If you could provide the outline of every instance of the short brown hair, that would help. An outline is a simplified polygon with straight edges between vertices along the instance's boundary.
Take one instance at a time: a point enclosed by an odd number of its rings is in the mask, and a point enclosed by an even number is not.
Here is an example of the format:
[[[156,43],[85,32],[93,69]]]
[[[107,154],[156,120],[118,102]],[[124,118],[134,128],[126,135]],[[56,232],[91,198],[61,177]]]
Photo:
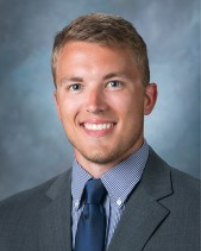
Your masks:
[[[79,17],[73,21],[61,31],[56,35],[54,42],[52,54],[52,72],[54,81],[56,87],[56,66],[59,54],[67,42],[76,41],[84,41],[92,43],[96,43],[107,46],[111,47],[115,47],[128,48],[132,50],[135,56],[141,71],[142,81],[144,85],[148,84],[150,80],[150,75],[148,58],[146,45],[144,41],[132,24],[123,18],[118,16],[100,13],[93,13],[95,14],[90,14]]]

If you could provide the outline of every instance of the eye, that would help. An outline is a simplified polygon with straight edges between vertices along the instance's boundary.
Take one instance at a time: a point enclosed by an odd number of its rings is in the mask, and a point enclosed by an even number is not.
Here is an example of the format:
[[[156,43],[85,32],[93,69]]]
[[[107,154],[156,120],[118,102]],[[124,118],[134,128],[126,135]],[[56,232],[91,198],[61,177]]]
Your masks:
[[[77,83],[70,85],[68,89],[72,91],[78,91],[82,88],[81,84]]]
[[[109,81],[107,84],[108,87],[113,88],[118,88],[122,86],[122,82],[115,80],[113,81]]]

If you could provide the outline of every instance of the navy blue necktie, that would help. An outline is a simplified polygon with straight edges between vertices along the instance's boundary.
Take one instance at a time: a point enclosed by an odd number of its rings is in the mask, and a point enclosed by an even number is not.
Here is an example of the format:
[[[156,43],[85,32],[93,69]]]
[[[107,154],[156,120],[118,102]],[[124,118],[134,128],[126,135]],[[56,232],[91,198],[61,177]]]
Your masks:
[[[106,190],[102,183],[100,179],[90,179],[86,184],[84,192],[84,207],[80,219],[78,223],[77,231],[75,241],[75,251],[104,251],[105,247],[106,220],[105,211],[102,204],[104,200],[106,194]]]

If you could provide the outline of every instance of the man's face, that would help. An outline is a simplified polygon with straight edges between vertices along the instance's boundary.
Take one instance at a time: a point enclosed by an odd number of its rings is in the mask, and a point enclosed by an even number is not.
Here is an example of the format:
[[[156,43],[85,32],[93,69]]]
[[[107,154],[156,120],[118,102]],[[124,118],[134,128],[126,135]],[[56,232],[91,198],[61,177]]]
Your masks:
[[[81,42],[69,42],[65,46],[58,58],[56,73],[57,90],[55,92],[55,98],[59,117],[63,125],[67,135],[74,148],[76,158],[83,167],[90,166],[90,164],[106,165],[111,167],[118,163],[140,147],[143,143],[143,120],[144,114],[149,114],[154,106],[156,95],[156,87],[154,84],[144,87],[142,83],[140,73],[134,57],[130,50],[124,49],[105,47],[95,43]]]

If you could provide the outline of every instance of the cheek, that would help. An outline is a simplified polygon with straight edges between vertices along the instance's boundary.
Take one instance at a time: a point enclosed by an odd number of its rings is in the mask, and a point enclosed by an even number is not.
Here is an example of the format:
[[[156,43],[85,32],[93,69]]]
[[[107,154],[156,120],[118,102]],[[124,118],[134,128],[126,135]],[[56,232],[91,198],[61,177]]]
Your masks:
[[[63,102],[61,107],[60,105],[61,122],[66,133],[68,138],[73,134],[74,134],[75,125],[76,111],[75,106],[68,102]]]
[[[135,136],[134,137],[140,133],[143,127],[143,121],[144,117],[143,110],[143,104],[139,104],[138,102],[128,102],[127,105],[129,106],[125,107],[124,113],[122,113],[122,118],[124,131],[125,135],[129,135],[129,137]],[[126,127],[126,131],[125,129]]]
[[[79,98],[77,103],[76,97],[67,97],[63,95],[60,99],[59,102],[60,106],[60,110],[63,116],[72,116],[73,114],[76,110],[78,106],[79,100]]]
[[[119,105],[115,107],[118,107],[118,111],[122,118],[123,116],[125,120],[129,120],[132,121],[139,117],[143,115],[143,103],[142,101],[135,98],[135,97],[131,97],[123,100],[123,102],[117,104]]]

